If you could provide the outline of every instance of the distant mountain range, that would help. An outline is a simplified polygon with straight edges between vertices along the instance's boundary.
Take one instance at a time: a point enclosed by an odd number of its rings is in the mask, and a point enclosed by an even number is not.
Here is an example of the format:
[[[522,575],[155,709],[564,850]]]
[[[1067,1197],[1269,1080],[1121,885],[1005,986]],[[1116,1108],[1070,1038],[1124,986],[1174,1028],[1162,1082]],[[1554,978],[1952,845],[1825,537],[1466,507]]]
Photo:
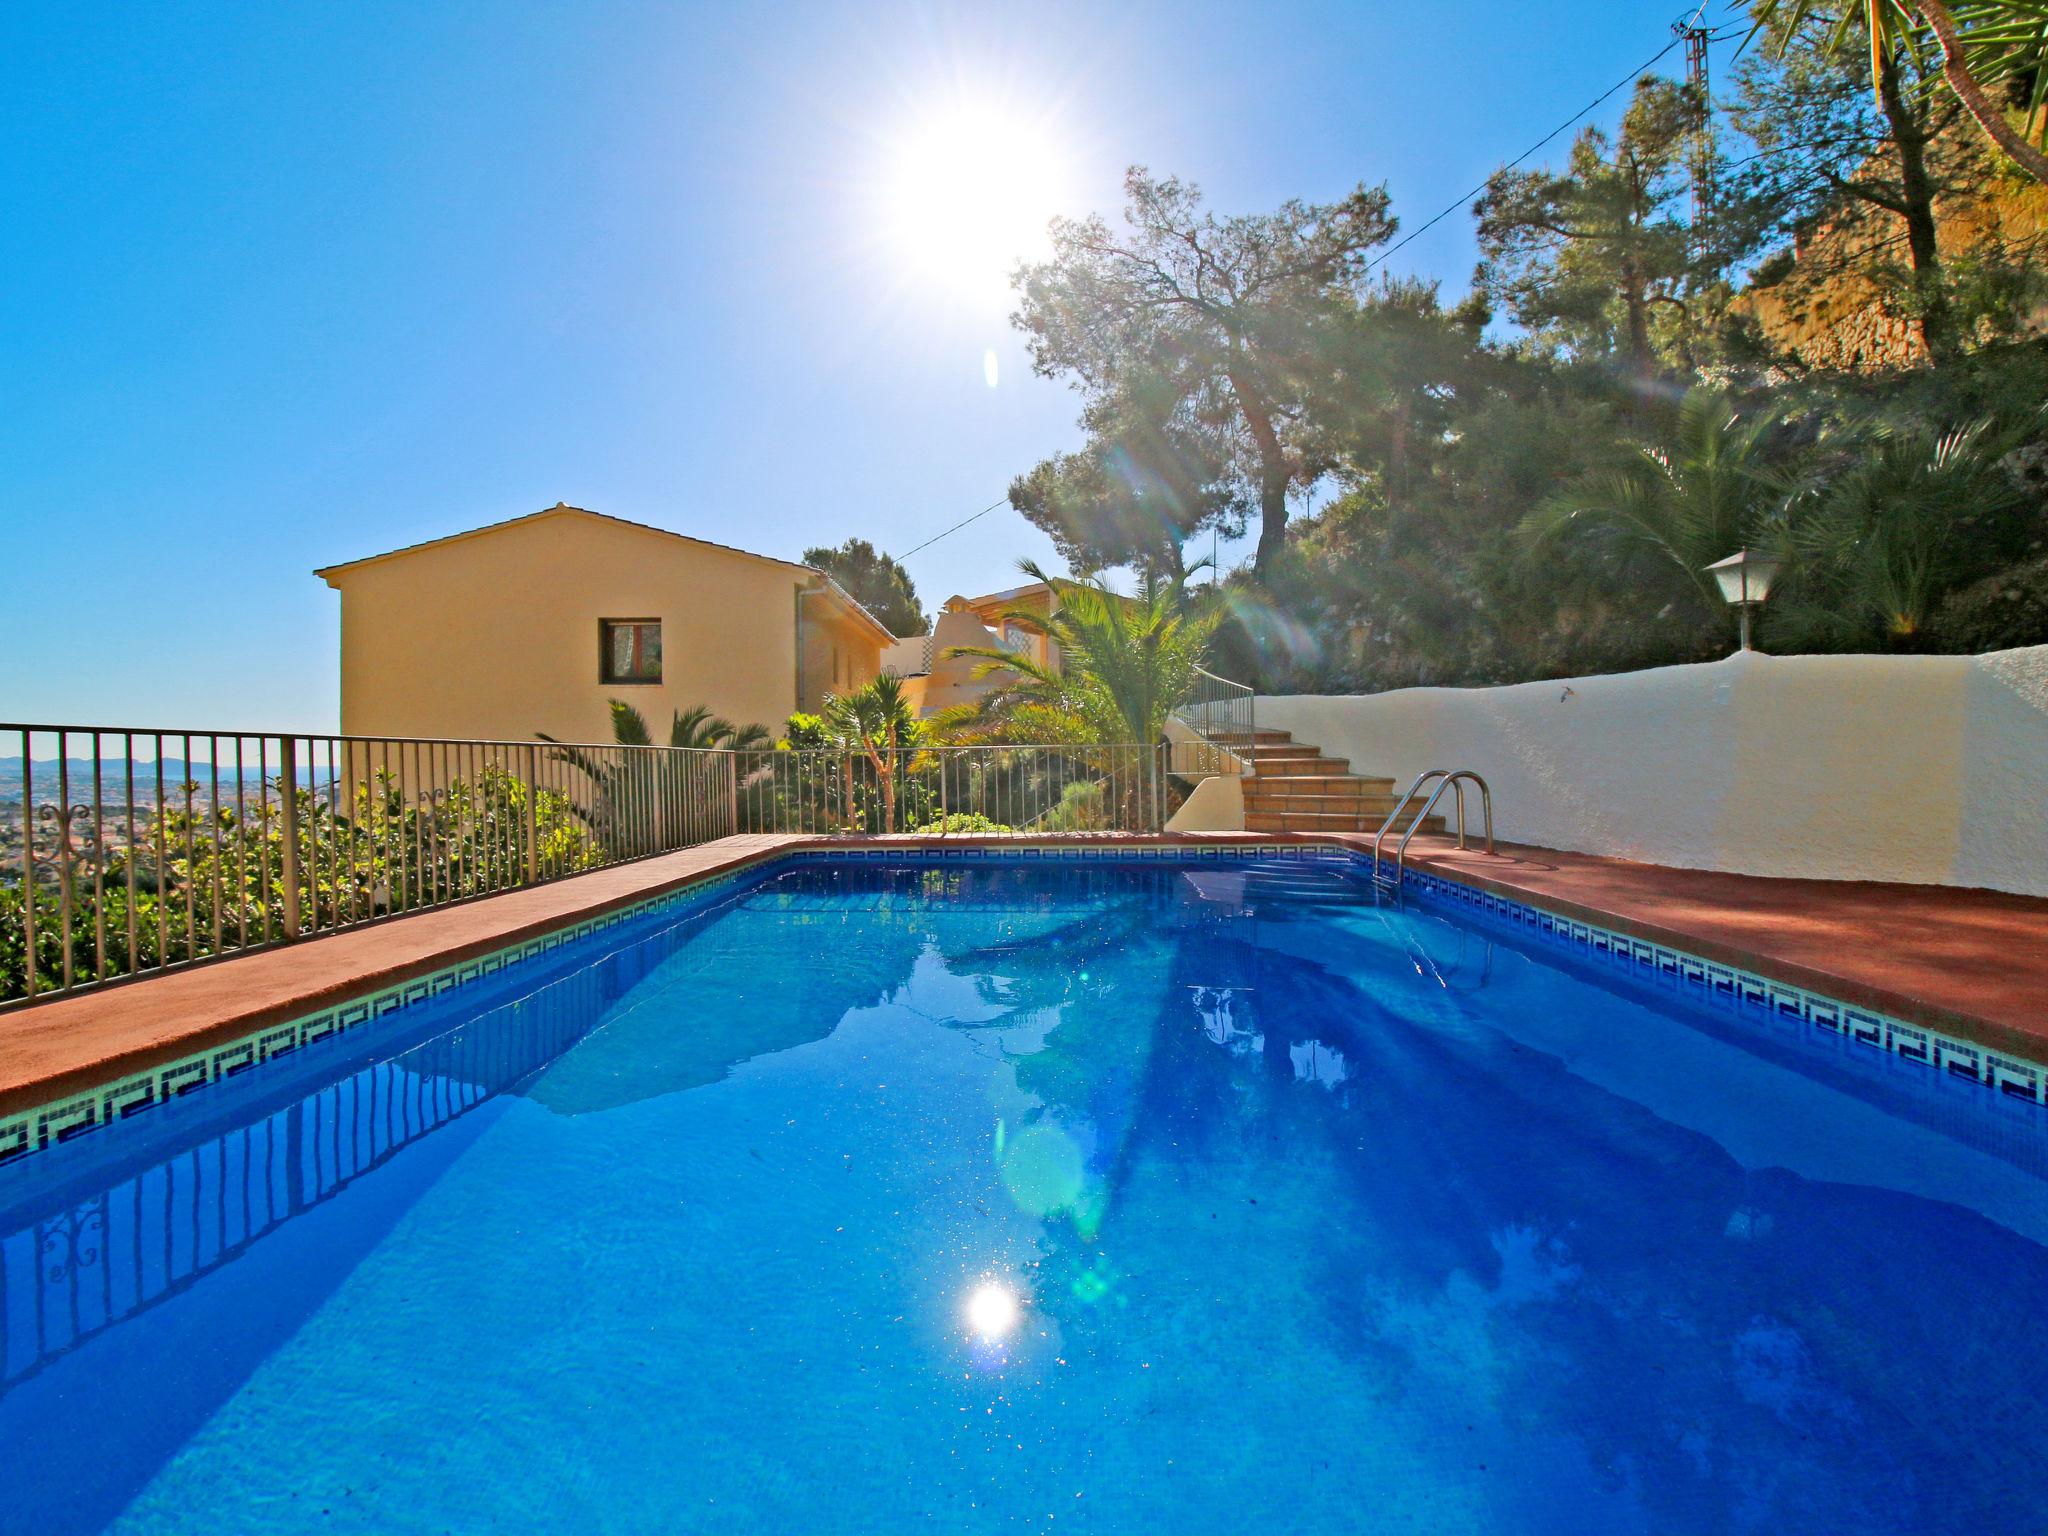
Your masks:
[[[201,796],[211,792],[216,770],[211,763],[164,759],[161,764],[165,798],[179,799],[187,778],[197,782]],[[127,794],[128,759],[103,758],[99,766],[102,799],[116,803]],[[60,760],[31,760],[34,797],[38,800],[56,800],[60,793]],[[75,803],[91,798],[94,768],[92,760],[73,758],[62,764],[68,771],[70,799]],[[137,803],[155,803],[159,763],[155,759],[134,761],[134,794]],[[23,764],[18,758],[0,758],[0,800],[20,801],[23,790]],[[235,789],[235,774],[232,764],[221,765],[217,779],[224,797]],[[252,792],[263,776],[254,767],[245,763],[242,776],[246,791]],[[315,769],[300,769],[300,782],[315,783]],[[316,782],[327,782],[323,771]],[[275,778],[275,765],[271,765],[271,777]]]

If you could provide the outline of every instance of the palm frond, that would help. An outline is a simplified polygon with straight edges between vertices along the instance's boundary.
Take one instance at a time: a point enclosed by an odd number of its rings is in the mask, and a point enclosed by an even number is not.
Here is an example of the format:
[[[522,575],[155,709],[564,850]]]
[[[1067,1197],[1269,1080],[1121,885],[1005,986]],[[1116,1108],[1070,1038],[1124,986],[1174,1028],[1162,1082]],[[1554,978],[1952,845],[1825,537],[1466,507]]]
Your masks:
[[[613,698],[608,701],[615,741],[622,745],[653,745],[653,739],[645,718],[635,707],[623,700]]]

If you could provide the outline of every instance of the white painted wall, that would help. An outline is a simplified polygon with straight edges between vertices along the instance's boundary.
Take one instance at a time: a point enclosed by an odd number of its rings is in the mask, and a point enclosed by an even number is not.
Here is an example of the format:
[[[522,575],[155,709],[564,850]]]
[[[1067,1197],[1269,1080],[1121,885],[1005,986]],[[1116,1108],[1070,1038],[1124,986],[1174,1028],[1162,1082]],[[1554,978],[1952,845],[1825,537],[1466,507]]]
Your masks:
[[[880,663],[882,671],[903,679],[928,673],[931,661],[932,638],[929,634],[899,639],[881,650]]]
[[[1492,688],[1403,690],[1375,695],[1259,697],[1256,722],[1350,759],[1355,772],[1392,775],[1400,789],[1427,767],[1474,767],[1493,787],[1497,835],[1513,841],[1675,865],[1762,874],[1958,884],[2048,895],[2048,645],[1971,657],[1737,655],[1714,663]]]
[[[1242,779],[1233,774],[1220,774],[1201,779],[1195,785],[1189,796],[1167,821],[1163,830],[1169,832],[1242,832],[1245,827],[1245,818]]]

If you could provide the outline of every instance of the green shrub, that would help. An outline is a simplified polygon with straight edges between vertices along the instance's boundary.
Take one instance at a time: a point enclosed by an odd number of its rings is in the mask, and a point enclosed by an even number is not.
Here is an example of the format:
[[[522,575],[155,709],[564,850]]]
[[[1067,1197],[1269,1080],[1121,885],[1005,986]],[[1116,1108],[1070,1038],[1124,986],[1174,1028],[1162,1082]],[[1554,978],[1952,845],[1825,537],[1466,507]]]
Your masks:
[[[0,1001],[25,995],[30,965],[25,921],[32,903],[36,929],[33,961],[38,991],[62,986],[67,946],[74,980],[117,976],[204,957],[282,936],[284,920],[283,847],[285,815],[280,784],[261,803],[241,814],[231,805],[165,805],[138,822],[133,847],[76,851],[71,876],[68,933],[62,884],[49,878],[0,886]],[[387,773],[335,803],[302,787],[294,795],[300,851],[299,910],[303,931],[313,932],[523,883],[529,786],[500,767],[487,764],[471,781],[454,780],[429,804],[406,799]],[[550,876],[597,868],[608,862],[603,848],[567,796],[543,789],[533,805],[539,867]]]
[[[920,834],[991,833],[1012,833],[1013,827],[995,821],[980,813],[954,813],[943,817],[934,818],[909,828],[911,832]]]

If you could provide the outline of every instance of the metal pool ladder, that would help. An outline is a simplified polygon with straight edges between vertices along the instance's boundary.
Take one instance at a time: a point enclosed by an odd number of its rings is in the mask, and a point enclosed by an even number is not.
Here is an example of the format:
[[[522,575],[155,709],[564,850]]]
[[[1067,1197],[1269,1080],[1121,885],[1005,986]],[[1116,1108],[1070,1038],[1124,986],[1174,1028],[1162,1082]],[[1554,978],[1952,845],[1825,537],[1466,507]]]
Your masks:
[[[1398,890],[1404,874],[1406,848],[1417,830],[1447,790],[1454,792],[1459,849],[1468,847],[1463,782],[1475,784],[1480,795],[1485,837],[1485,851],[1489,856],[1495,852],[1490,790],[1485,780],[1473,770],[1432,768],[1418,775],[1375,836],[1373,847],[1373,878],[1378,886]],[[1390,871],[1382,865],[1381,847],[1389,831],[1399,822],[1403,813],[1430,783],[1435,785],[1400,837]]]

